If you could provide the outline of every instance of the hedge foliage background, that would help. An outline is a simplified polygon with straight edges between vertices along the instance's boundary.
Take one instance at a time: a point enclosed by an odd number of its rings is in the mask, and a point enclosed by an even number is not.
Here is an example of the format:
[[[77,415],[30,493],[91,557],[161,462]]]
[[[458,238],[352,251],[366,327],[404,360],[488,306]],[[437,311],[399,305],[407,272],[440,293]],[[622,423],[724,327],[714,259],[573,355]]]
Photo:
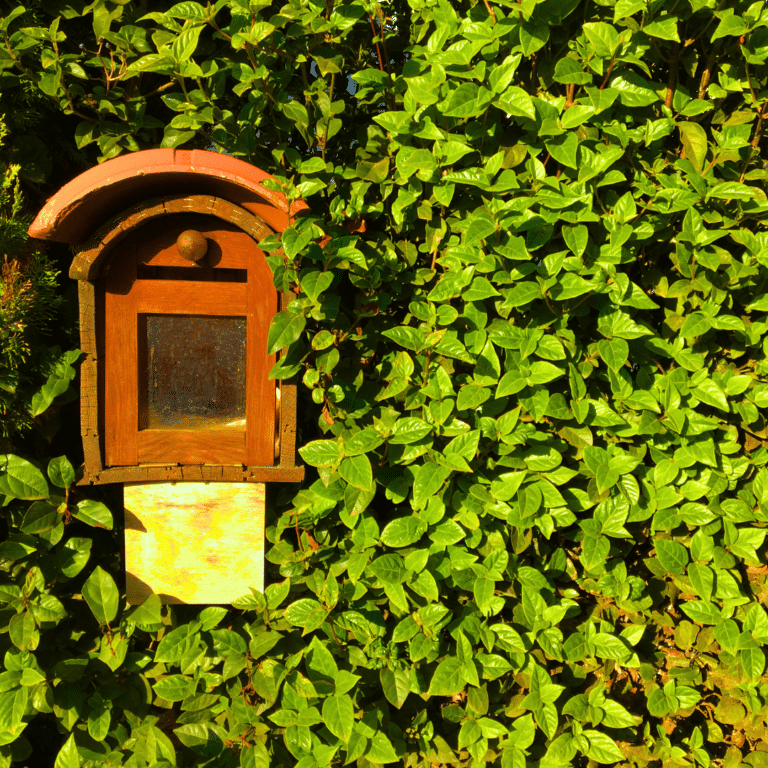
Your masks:
[[[3,273],[0,394],[7,454],[0,463],[4,535],[0,584],[0,764],[79,766],[482,766],[558,768],[567,765],[768,767],[766,528],[768,521],[768,362],[768,242],[764,124],[768,114],[768,9],[738,0],[437,0],[178,3],[46,0],[7,8],[0,25],[0,111],[5,127],[0,239],[10,259]],[[60,339],[42,336],[56,275],[70,257],[60,248],[32,257],[22,231],[47,194],[97,160],[156,146],[216,148],[268,170],[289,198],[303,197],[312,209],[277,241],[263,242],[279,288],[297,291],[296,302],[272,324],[272,347],[292,346],[272,375],[303,380],[302,458],[311,468],[305,486],[271,489],[266,588],[227,607],[161,607],[156,600],[126,610],[121,590],[119,493],[73,486],[80,449],[72,382],[78,355],[64,319],[55,323]]]

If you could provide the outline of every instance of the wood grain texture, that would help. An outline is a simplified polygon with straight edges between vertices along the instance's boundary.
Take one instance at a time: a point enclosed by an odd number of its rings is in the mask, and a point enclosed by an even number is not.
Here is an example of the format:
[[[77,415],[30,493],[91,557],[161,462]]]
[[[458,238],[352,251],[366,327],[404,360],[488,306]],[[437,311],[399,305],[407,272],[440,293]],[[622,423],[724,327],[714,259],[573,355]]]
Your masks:
[[[278,310],[278,295],[272,281],[272,274],[263,254],[249,238],[253,254],[249,260],[247,291],[248,314],[247,319],[248,338],[246,368],[246,463],[250,465],[268,466],[273,464],[275,459],[275,424],[276,386],[274,381],[268,379],[268,375],[275,361],[275,355],[267,355],[269,326],[273,317]]]
[[[136,466],[120,467],[108,467],[95,474],[86,476],[79,481],[77,485],[99,485],[111,483],[186,481],[205,482],[299,482],[304,478],[305,470],[303,466],[293,467],[275,466],[271,467],[208,465],[190,465],[182,466],[169,464],[160,466],[141,464]]]
[[[155,266],[176,266],[201,272],[208,268],[226,268],[247,269],[249,250],[247,243],[252,241],[249,235],[233,223],[212,216],[186,212],[164,217],[142,227],[138,253],[139,263]],[[198,264],[184,260],[178,253],[176,242],[178,235],[186,229],[195,229],[208,238],[208,250],[204,259]]]
[[[265,486],[261,483],[223,483],[183,482],[174,484],[154,483],[127,484],[124,490],[126,592],[128,604],[140,603],[153,593],[159,595],[163,603],[226,604],[250,592],[251,587],[264,591],[264,540]]]
[[[246,284],[197,281],[153,280],[136,280],[132,292],[134,296],[136,313],[159,314],[173,314],[219,316],[246,316]]]
[[[69,276],[76,280],[94,281],[99,277],[103,265],[114,247],[135,228],[147,221],[165,214],[164,198],[153,198],[132,206],[105,222],[82,243],[76,248],[76,256],[70,268]]]
[[[192,195],[155,198],[135,204],[98,227],[76,250],[76,255],[70,267],[69,276],[74,279],[92,281],[96,280],[111,257],[111,250],[131,232],[138,228],[142,230],[141,241],[155,240],[168,224],[187,214],[205,214],[216,220],[219,226],[224,223],[231,223],[232,229],[259,240],[273,232],[262,218],[228,201],[209,195]],[[183,262],[173,247],[173,252],[176,258]],[[243,269],[240,265],[220,264]],[[146,238],[150,232],[154,233],[151,238]],[[168,263],[159,260],[158,264]]]
[[[135,237],[131,236],[122,241],[118,246],[112,260],[113,265],[105,285],[105,351],[104,355],[105,385],[105,464],[110,465],[134,465],[138,463],[137,444],[136,440],[138,417],[137,326],[136,318],[135,295],[131,290],[136,280]]]
[[[138,350],[136,312],[176,313],[166,305],[158,307],[158,293],[140,311],[135,301],[147,288],[140,287],[133,297],[123,294],[126,279],[137,283],[167,283],[160,291],[160,304],[167,300],[185,314],[246,315],[256,335],[254,339],[249,328],[249,349],[255,350],[247,362],[249,395],[248,423],[258,426],[246,434],[246,455],[232,462],[242,461],[245,466],[202,466],[202,476],[219,481],[298,481],[304,476],[303,467],[295,468],[295,382],[282,382],[282,405],[278,417],[275,413],[275,385],[266,378],[275,358],[266,356],[266,337],[273,312],[277,310],[278,298],[265,257],[254,243],[272,232],[262,217],[225,199],[209,195],[188,195],[152,199],[135,204],[104,224],[78,249],[70,274],[79,279],[82,346],[87,355],[83,365],[81,422],[86,462],[82,484],[145,480],[150,473],[155,480],[193,478],[200,469],[198,465],[176,466],[166,457],[164,467],[138,467],[138,435],[122,447],[124,463],[118,453],[107,455],[106,442],[116,449],[120,421],[135,430],[138,423],[138,393],[129,392],[131,385],[125,381],[123,387],[129,396],[127,400],[114,385],[107,396],[107,371],[126,363],[126,350]],[[126,249],[133,250],[139,263],[154,266],[183,267],[197,271],[207,281],[137,281],[135,272],[123,262]],[[218,268],[249,270],[249,283],[237,286],[246,296],[233,302],[231,295],[218,297],[226,302],[226,312],[211,296],[210,276]],[[205,265],[192,264],[179,257],[174,244],[179,232],[190,227],[213,235]],[[122,318],[122,328],[109,344],[119,352],[107,363],[103,326],[108,316]],[[111,291],[94,291],[94,280],[101,274]],[[124,323],[132,298],[134,302],[132,323]],[[283,307],[296,297],[292,294],[279,295]],[[212,309],[204,306],[198,311],[194,302],[218,305]],[[132,408],[135,395],[136,411],[128,418],[125,410]],[[106,401],[123,403],[123,408],[108,406]],[[237,284],[217,283],[226,290]],[[253,312],[247,308],[250,301],[257,307]],[[281,453],[275,453],[276,435]],[[219,458],[216,464],[230,464]],[[141,463],[154,463],[145,457]],[[104,470],[104,463],[114,466]]]
[[[78,284],[79,308],[80,347],[85,356],[80,365],[81,431],[83,438],[86,472],[92,474],[101,471],[102,466],[98,420],[98,368],[96,332],[96,314],[95,285],[81,280]]]
[[[173,462],[188,464],[245,464],[245,432],[229,430],[199,430],[148,429],[139,431],[137,437],[139,462],[144,463]]]
[[[280,467],[291,468],[295,466],[296,424],[296,385],[292,383],[283,381],[281,389],[281,414],[280,437]]]

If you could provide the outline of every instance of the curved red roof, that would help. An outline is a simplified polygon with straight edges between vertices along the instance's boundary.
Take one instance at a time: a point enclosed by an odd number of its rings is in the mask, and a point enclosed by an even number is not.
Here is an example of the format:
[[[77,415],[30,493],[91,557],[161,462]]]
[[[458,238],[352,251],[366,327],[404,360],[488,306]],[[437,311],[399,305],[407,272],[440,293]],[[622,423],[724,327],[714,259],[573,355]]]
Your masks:
[[[80,174],[49,199],[28,230],[30,237],[72,244],[80,243],[107,219],[141,200],[172,193],[211,194],[231,201],[260,216],[276,231],[282,231],[289,225],[288,204],[283,194],[266,189],[260,184],[272,176],[242,160],[230,156],[203,150],[154,149],[130,153],[105,162]],[[302,200],[292,205],[291,216],[309,208]]]

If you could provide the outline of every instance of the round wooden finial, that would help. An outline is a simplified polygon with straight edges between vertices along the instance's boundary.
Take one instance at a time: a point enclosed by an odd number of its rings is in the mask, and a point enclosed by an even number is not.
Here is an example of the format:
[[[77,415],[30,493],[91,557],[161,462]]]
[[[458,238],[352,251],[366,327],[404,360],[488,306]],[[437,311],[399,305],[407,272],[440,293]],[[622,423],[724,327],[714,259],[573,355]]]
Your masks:
[[[189,261],[196,262],[202,259],[205,255],[207,251],[208,245],[206,238],[199,232],[195,230],[186,230],[179,235],[176,242],[177,249],[180,256]]]

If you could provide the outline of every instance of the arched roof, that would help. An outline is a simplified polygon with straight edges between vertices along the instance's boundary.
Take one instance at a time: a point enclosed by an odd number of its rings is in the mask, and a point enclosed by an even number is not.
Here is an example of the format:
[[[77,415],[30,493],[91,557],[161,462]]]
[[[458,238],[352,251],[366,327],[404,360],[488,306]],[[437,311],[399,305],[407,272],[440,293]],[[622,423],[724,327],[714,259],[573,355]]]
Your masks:
[[[276,231],[283,231],[289,224],[288,205],[284,195],[264,188],[261,183],[272,176],[254,166],[231,156],[203,150],[154,149],[130,153],[105,162],[80,174],[49,199],[29,228],[29,235],[36,238],[72,244],[81,243],[107,219],[141,200],[175,193],[192,194],[199,193],[213,195],[230,201],[261,217]],[[292,205],[291,215],[309,208],[302,200]]]

